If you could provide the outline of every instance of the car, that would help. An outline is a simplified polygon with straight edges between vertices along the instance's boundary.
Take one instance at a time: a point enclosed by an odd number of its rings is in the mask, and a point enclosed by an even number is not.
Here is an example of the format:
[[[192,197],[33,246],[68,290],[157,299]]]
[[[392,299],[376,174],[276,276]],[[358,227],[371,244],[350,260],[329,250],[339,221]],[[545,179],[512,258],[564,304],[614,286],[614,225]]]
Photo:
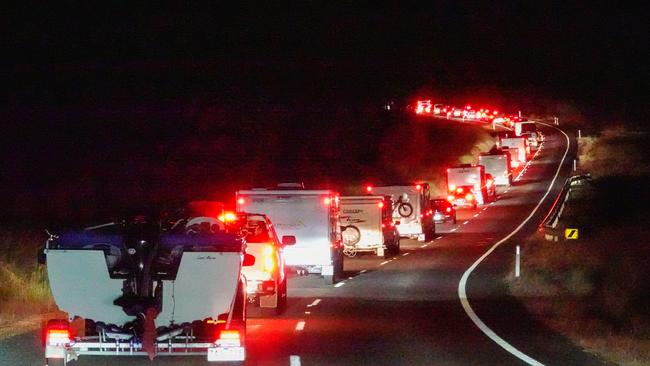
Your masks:
[[[242,268],[242,272],[247,282],[246,290],[249,305],[253,305],[248,309],[255,311],[254,306],[259,308],[261,314],[280,315],[286,310],[287,302],[287,270],[284,257],[284,246],[295,244],[295,236],[284,236],[280,240],[271,221],[266,215],[252,213],[240,212],[236,214],[237,218],[228,224],[228,231],[243,238],[246,243],[246,252],[255,257],[255,265]]]
[[[450,202],[443,198],[432,199],[431,207],[433,208],[433,215],[435,223],[441,223],[450,222],[455,225],[456,221],[456,210]]]
[[[416,106],[416,114],[430,114],[432,111],[432,105],[431,100],[418,100]]]

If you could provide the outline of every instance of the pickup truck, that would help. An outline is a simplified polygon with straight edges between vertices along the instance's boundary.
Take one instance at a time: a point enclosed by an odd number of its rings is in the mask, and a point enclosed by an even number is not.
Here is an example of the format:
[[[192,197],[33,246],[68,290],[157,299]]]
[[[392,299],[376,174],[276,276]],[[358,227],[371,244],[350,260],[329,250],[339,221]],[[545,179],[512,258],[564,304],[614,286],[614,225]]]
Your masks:
[[[235,236],[225,233],[223,223],[212,217],[184,217],[163,220],[142,216],[135,216],[109,223],[50,236],[39,256],[39,262],[47,265],[47,273],[52,294],[59,309],[67,314],[67,318],[49,320],[43,331],[46,365],[65,365],[83,355],[130,356],[203,356],[209,361],[226,361],[243,362],[245,358],[246,316],[246,284],[241,272],[242,266],[252,265],[255,258],[245,253],[245,242]]]

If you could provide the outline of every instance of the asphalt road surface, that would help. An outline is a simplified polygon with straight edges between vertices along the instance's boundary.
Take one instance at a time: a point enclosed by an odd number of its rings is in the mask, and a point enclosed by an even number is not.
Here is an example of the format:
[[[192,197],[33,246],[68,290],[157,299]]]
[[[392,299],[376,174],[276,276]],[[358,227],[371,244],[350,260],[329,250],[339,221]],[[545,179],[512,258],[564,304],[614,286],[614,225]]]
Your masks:
[[[360,255],[345,262],[346,279],[335,286],[326,284],[316,276],[291,276],[289,284],[289,306],[285,315],[274,318],[248,318],[247,365],[518,365],[537,362],[550,365],[597,365],[603,362],[586,353],[561,336],[552,332],[527,315],[522,305],[508,295],[502,280],[510,272],[515,256],[515,246],[536,229],[570,171],[574,150],[572,146],[549,195],[519,232],[501,244],[468,275],[465,288],[469,305],[483,325],[483,330],[469,317],[459,298],[459,283],[464,274],[482,255],[519,226],[533,211],[547,191],[566,149],[566,137],[546,128],[547,140],[518,183],[509,189],[500,189],[499,201],[475,210],[459,209],[457,224],[438,224],[438,236],[430,243],[402,239],[402,254],[396,257],[384,259],[369,255]],[[11,338],[0,343],[0,365],[43,365],[38,331]],[[207,364],[202,358],[158,357],[152,362],[145,358],[84,356],[76,365],[192,365]],[[486,330],[506,342],[508,346],[501,345],[486,335]],[[520,352],[518,357],[504,348]]]

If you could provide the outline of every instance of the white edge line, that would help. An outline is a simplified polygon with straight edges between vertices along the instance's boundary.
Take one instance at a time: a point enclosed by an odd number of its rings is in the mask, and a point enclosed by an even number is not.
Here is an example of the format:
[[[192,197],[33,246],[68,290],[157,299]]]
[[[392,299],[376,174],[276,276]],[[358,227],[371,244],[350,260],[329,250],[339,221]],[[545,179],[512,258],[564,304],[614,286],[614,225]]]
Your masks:
[[[385,261],[380,263],[380,266],[384,265],[390,262],[387,260]]]
[[[368,271],[365,269],[363,270],[362,270],[358,273],[362,274]]]
[[[334,285],[335,288],[341,287],[341,286],[345,285],[345,281],[341,281]]]
[[[517,233],[532,217],[549,194],[552,189],[561,169],[570,147],[570,140],[567,134],[558,128],[545,123],[537,122],[538,123],[554,128],[564,134],[567,141],[567,146],[563,156],[559,164],[555,174],[545,194],[528,216],[520,224],[517,228],[505,237],[496,243],[487,251],[465,271],[458,285],[458,295],[461,303],[467,315],[482,332],[505,350],[521,360],[531,365],[543,365],[543,364],[522,352],[510,344],[499,336],[482,321],[474,311],[469,303],[467,296],[466,289],[467,280],[476,267],[499,246]]]
[[[409,255],[410,253],[411,252],[407,252],[402,254],[403,257]]]
[[[435,239],[438,240],[439,240],[443,238],[443,236],[440,236]]]

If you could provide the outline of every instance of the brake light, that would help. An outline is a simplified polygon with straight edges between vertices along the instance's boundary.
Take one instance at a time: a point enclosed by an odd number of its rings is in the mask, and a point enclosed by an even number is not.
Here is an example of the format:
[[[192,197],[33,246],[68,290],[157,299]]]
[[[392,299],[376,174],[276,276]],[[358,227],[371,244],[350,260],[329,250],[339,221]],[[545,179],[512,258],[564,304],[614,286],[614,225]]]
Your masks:
[[[419,184],[418,184],[415,186],[416,190],[421,190],[422,186]]]
[[[275,271],[276,267],[275,248],[271,245],[267,245],[264,247],[263,254],[263,270],[266,272],[271,274]]]
[[[367,186],[366,187],[366,191],[367,193],[371,193],[373,189],[373,187],[369,185]]]
[[[218,339],[215,343],[219,345],[241,346],[241,339],[239,330],[235,329],[224,329],[220,331]]]
[[[467,201],[471,201],[474,200],[474,195],[470,193],[468,193],[465,197]]]
[[[235,213],[231,212],[227,212],[223,214],[218,216],[218,220],[219,220],[223,222],[233,222],[237,220],[237,217]]]
[[[461,187],[460,187],[456,189],[456,192],[460,194],[464,192],[464,189]]]
[[[449,207],[447,207],[446,210],[447,213],[451,212],[451,208]]]
[[[456,189],[456,185],[454,184],[450,184],[449,186],[449,190],[452,191],[454,191]]]
[[[241,205],[243,205],[245,203],[245,199],[242,197],[241,197],[237,199],[237,203]]]
[[[378,205],[379,208],[383,208],[384,207],[384,203],[383,202],[379,202]]]
[[[48,328],[46,334],[46,345],[63,345],[71,342],[70,332],[68,328]]]
[[[447,199],[449,202],[453,202],[455,198],[453,195],[448,195]]]
[[[330,205],[331,201],[332,200],[328,197],[326,197],[323,199],[323,203],[326,205]]]

